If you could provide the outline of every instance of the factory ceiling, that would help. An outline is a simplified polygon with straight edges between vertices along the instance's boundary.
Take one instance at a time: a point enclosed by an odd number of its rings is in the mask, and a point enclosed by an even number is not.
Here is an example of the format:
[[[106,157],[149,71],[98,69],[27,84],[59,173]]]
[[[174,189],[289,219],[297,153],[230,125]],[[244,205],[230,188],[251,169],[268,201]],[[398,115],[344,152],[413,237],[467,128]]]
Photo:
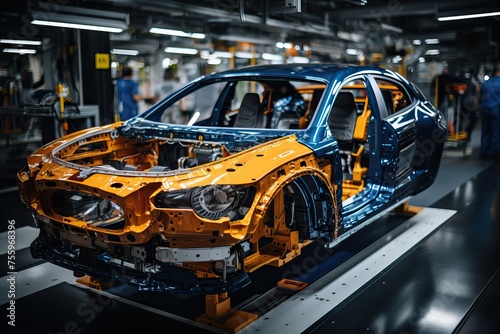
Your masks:
[[[342,59],[347,48],[355,48],[367,54],[378,53],[388,56],[409,54],[414,59],[424,55],[431,49],[439,48],[440,52],[434,59],[443,60],[467,59],[473,61],[491,61],[499,58],[498,44],[500,40],[500,16],[452,21],[438,21],[443,16],[499,11],[498,2],[481,0],[388,0],[329,0],[195,0],[173,1],[145,0],[53,0],[44,2],[21,0],[5,3],[1,7],[7,7],[0,12],[0,38],[15,36],[30,38],[50,36],[52,28],[44,28],[31,25],[33,13],[42,4],[48,16],[67,6],[76,7],[82,10],[93,9],[110,13],[128,13],[128,29],[121,33],[112,35],[113,47],[138,49],[142,54],[152,54],[163,46],[188,44],[194,46],[212,48],[232,46],[242,43],[252,44],[259,48],[273,47],[277,41],[288,42],[298,45],[306,45],[315,53],[330,56],[337,54]],[[189,32],[203,33],[206,38],[196,39],[151,34],[150,30],[152,26]],[[425,44],[425,39],[439,39],[439,45]]]

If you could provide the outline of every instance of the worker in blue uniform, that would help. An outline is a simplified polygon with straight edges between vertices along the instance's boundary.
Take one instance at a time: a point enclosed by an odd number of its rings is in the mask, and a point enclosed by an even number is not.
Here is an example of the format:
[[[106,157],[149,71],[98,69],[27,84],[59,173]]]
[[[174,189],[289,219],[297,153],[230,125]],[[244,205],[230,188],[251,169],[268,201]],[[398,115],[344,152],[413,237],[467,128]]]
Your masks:
[[[124,121],[138,115],[138,102],[143,98],[139,94],[139,90],[138,83],[132,80],[132,71],[130,67],[125,67],[122,71],[122,78],[117,81],[117,88],[118,108],[120,120]]]
[[[500,62],[495,67],[493,76],[482,85],[480,93],[481,93],[481,102],[482,110],[481,115],[482,119],[481,138],[480,158],[491,160],[500,160]]]

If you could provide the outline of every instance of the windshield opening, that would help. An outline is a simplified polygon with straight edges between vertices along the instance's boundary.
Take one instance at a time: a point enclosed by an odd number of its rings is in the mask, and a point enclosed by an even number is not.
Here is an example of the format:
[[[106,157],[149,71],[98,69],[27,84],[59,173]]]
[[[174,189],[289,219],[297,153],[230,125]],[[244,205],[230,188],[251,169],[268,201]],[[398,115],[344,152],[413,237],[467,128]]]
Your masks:
[[[265,129],[303,129],[307,128],[318,106],[326,86],[324,83],[290,80],[273,80],[269,79],[241,80],[232,79],[227,81],[218,81],[186,90],[187,93],[160,102],[153,111],[143,117],[148,120],[168,124],[208,126],[212,127],[223,127]]]

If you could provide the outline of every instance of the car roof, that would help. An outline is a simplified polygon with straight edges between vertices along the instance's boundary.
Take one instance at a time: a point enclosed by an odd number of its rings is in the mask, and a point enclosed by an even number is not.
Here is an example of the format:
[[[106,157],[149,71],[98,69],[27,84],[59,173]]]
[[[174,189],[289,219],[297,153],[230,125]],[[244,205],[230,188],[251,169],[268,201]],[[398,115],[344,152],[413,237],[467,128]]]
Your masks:
[[[338,72],[351,68],[354,72],[361,67],[358,66],[343,64],[323,64],[274,64],[266,65],[248,66],[212,74],[206,78],[224,78],[242,76],[259,76],[282,77],[291,77],[299,79],[306,79],[328,81]]]

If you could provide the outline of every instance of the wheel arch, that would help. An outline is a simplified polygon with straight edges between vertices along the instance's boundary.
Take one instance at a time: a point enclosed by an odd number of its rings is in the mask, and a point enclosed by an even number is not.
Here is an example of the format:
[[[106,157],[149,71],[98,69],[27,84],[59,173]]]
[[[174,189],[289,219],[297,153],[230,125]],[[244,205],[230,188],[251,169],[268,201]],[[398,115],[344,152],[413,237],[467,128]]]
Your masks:
[[[254,217],[256,227],[270,224],[266,219],[270,210],[274,210],[275,202],[278,196],[284,196],[282,200],[284,204],[282,212],[273,212],[272,216],[273,220],[273,225],[277,226],[276,220],[280,219],[279,215],[287,215],[287,211],[291,211],[290,207],[294,202],[294,221],[286,221],[289,217],[285,217],[286,229],[294,230],[299,229],[301,233],[301,239],[326,236],[330,237],[332,233],[338,231],[339,214],[336,197],[338,185],[333,185],[328,181],[328,176],[312,170],[304,170],[287,176],[278,178],[274,184],[262,195],[257,204],[257,213]]]

